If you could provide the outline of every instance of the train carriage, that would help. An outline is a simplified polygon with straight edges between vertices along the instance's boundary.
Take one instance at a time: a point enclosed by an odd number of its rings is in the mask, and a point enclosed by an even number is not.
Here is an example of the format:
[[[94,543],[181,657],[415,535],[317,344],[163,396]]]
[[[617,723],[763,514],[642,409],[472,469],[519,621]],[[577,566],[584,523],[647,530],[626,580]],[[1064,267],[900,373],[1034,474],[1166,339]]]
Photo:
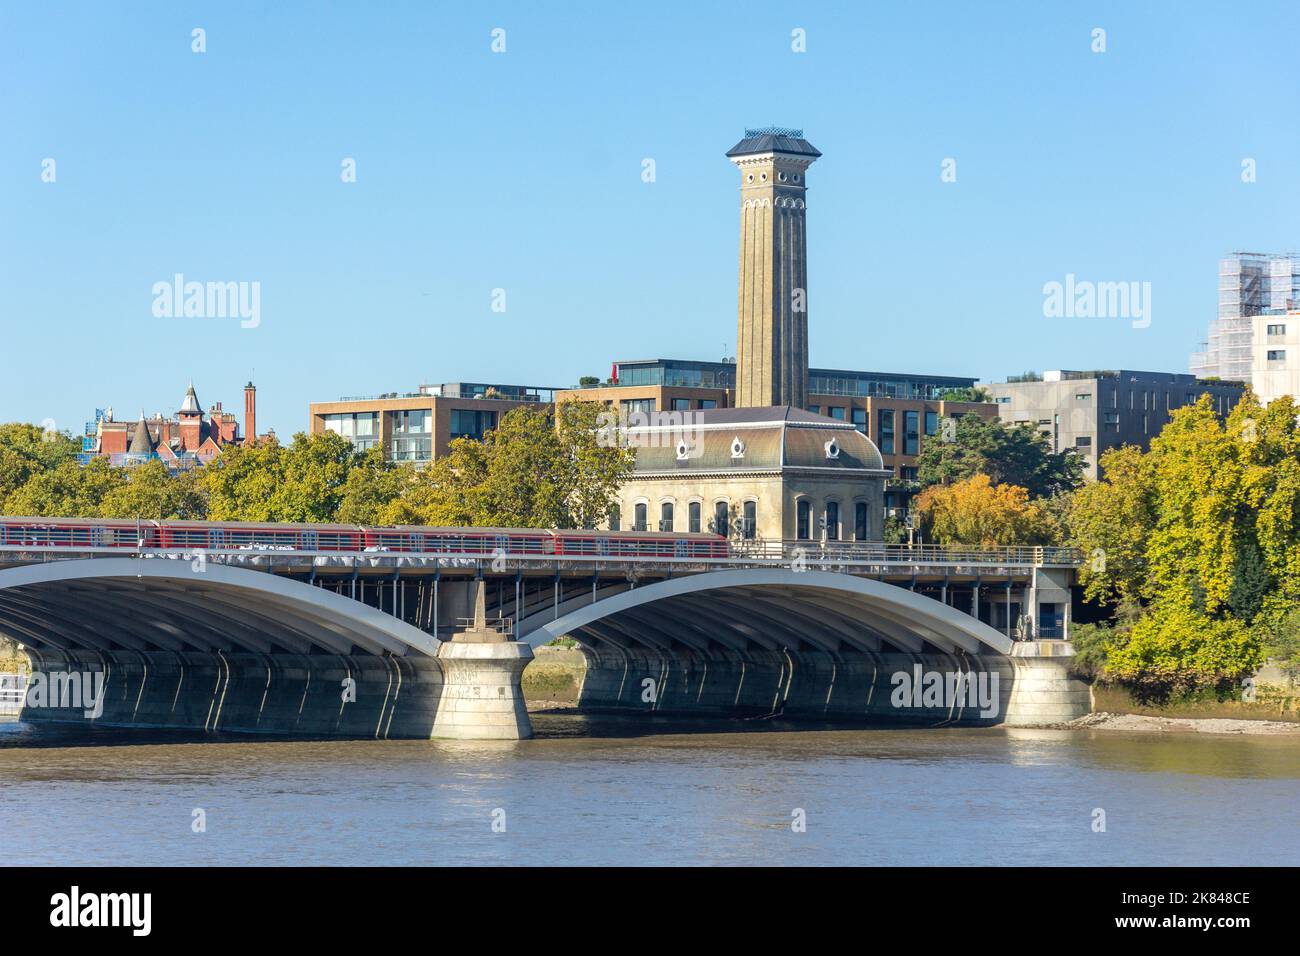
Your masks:
[[[241,522],[155,521],[150,520],[1,517],[0,522],[0,547],[195,551],[264,550],[295,552],[447,554],[481,556],[601,558],[726,558],[731,553],[726,539],[716,535],[695,533],[401,526],[380,528],[344,525]]]

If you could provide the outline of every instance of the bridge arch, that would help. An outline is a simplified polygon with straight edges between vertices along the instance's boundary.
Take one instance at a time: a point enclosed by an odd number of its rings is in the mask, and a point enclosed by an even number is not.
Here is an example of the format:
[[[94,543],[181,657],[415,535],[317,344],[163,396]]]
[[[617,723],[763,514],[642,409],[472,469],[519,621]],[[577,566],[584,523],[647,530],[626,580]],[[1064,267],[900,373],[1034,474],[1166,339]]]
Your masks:
[[[710,648],[739,651],[755,646],[766,650],[879,651],[886,642],[902,651],[919,652],[928,644],[944,652],[1011,654],[1012,641],[990,626],[957,609],[910,590],[871,579],[833,572],[779,568],[755,568],[714,571],[677,577],[624,591],[577,609],[525,632],[521,639],[535,648],[565,634],[588,644],[610,643],[622,647],[639,645],[659,651],[674,643],[708,654]]]
[[[249,651],[263,654],[277,649],[294,653],[322,652],[339,655],[437,656],[438,641],[429,634],[382,611],[333,592],[283,576],[206,561],[195,565],[187,556],[174,559],[103,558],[53,561],[0,570],[0,631],[38,650],[76,651],[139,650]]]

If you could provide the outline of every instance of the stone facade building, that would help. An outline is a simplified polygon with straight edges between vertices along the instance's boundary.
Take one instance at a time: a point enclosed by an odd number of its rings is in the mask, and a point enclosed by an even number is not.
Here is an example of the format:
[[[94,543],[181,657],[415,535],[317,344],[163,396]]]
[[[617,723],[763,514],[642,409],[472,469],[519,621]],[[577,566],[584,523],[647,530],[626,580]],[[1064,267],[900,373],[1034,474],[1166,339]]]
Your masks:
[[[883,522],[883,483],[889,475],[874,444],[850,424],[787,406],[699,411],[650,417],[645,425],[635,420],[622,433],[637,457],[634,475],[620,490],[619,505],[610,522],[614,529],[649,531],[714,532],[741,540],[867,541],[880,539]]]

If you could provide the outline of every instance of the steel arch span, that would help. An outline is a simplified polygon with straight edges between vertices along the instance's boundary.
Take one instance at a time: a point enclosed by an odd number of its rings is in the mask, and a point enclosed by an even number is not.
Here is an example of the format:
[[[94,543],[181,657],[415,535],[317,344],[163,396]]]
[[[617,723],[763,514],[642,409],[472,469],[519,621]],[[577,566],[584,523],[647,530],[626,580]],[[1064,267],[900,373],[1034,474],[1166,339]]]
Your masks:
[[[99,558],[32,564],[0,571],[0,630],[38,650],[72,651],[137,650],[265,653],[269,652],[436,656],[438,643],[431,635],[380,610],[309,584],[272,574],[204,561],[197,570],[190,560]]]
[[[903,652],[920,653],[927,644],[944,653],[1010,655],[1014,643],[995,629],[960,610],[904,588],[866,578],[824,571],[796,571],[786,568],[757,568],[709,572],[673,578],[622,592],[573,611],[525,633],[522,639],[535,648],[565,634],[587,644],[665,651],[671,644],[705,654],[752,649],[771,651],[878,652],[889,645]]]

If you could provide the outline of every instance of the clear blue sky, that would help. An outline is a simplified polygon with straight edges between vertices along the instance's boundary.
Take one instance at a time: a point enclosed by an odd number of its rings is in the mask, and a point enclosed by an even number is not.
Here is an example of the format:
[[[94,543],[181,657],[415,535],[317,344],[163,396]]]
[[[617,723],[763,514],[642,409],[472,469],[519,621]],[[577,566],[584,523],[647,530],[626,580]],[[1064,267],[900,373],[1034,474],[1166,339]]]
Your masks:
[[[797,125],[825,155],[810,171],[809,288],[813,365],[969,375],[992,381],[1029,368],[1128,367],[1181,371],[1216,307],[1216,259],[1232,250],[1291,251],[1300,199],[1295,101],[1300,16],[1294,3],[1022,3],[836,4],[22,3],[0,5],[0,420],[52,420],[76,432],[96,406],[113,405],[120,416],[176,408],[191,377],[205,406],[218,399],[242,413],[241,385],[256,374],[260,423],[286,435],[306,427],[308,402],[458,380],[570,385],[582,374],[606,375],[613,358],[734,355],[738,174],[722,155],[750,125]],[[1152,324],[1043,317],[1042,285],[1071,272],[1086,280],[1152,282]],[[234,319],[156,319],[151,287],[180,271],[189,279],[261,282],[261,327],[242,330]],[[340,182],[343,157],[356,158],[358,183]],[[943,158],[957,159],[957,183],[939,181]],[[1107,30],[1107,53],[1090,52],[1092,28]],[[191,53],[192,28],[207,30],[207,53]],[[507,53],[490,52],[492,28],[506,29]],[[1258,182],[1241,182],[1242,158],[1257,160]],[[791,52],[793,28],[806,29],[807,53]],[[57,182],[40,182],[44,158],[56,159]],[[507,312],[489,309],[496,287],[507,289]],[[656,160],[657,182],[641,182],[644,157]]]

